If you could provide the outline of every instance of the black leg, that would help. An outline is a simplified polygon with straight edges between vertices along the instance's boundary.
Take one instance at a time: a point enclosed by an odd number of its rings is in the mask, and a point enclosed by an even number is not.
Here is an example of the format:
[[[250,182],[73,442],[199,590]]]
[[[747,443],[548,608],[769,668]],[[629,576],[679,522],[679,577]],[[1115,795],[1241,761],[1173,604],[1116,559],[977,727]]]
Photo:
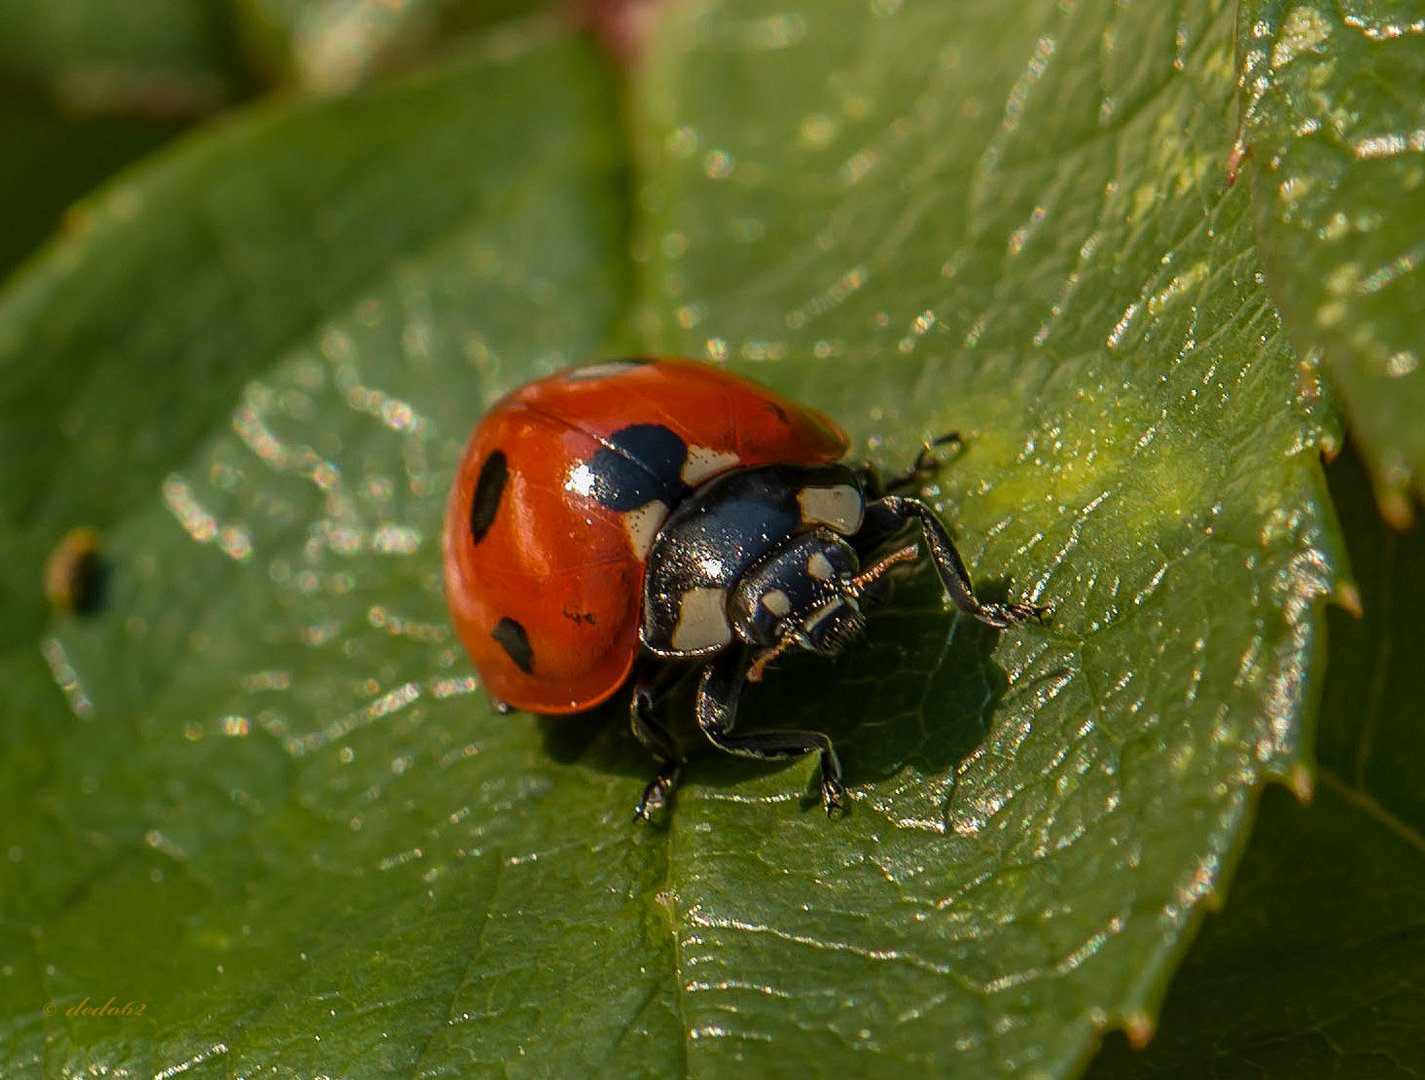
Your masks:
[[[654,813],[665,807],[677,782],[683,762],[681,753],[671,735],[653,716],[655,706],[674,680],[668,677],[668,669],[664,668],[639,675],[633,687],[630,709],[631,730],[642,745],[649,750],[658,766],[656,777],[646,786],[634,813],[634,820],[647,820]]]
[[[939,518],[929,506],[918,499],[896,495],[888,495],[868,506],[868,518],[873,509],[877,514],[887,515],[904,524],[914,519],[919,521],[933,561],[947,593],[959,609],[988,625],[1001,628],[1035,619],[1042,621],[1048,610],[1046,606],[1016,602],[1002,603],[983,603],[973,592],[965,566]]]
[[[865,519],[853,542],[859,556],[866,559],[908,527],[910,521],[878,504],[883,496],[900,493],[919,486],[944,464],[937,450],[944,446],[962,444],[958,433],[950,432],[928,441],[921,449],[910,468],[884,481],[872,465],[864,465],[858,473],[866,503]]]
[[[932,439],[923,445],[911,466],[903,472],[885,481],[878,494],[895,494],[918,486],[937,471],[943,463],[936,451],[942,447],[950,445],[961,446],[962,440],[957,432],[949,432]]]
[[[745,658],[736,652],[728,652],[714,659],[703,669],[698,688],[696,709],[698,722],[704,734],[715,747],[730,754],[762,760],[798,757],[815,752],[819,754],[821,777],[820,783],[823,804],[828,813],[842,806],[843,787],[841,766],[829,738],[822,733],[809,731],[776,731],[733,736],[738,700],[745,677]]]

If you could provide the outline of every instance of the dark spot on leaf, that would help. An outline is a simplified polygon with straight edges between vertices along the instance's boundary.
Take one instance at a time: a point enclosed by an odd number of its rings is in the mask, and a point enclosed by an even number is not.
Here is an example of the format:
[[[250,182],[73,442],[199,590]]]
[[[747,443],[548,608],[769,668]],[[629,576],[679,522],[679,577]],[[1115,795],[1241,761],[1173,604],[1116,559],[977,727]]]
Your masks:
[[[99,549],[97,537],[92,529],[82,527],[71,530],[49,556],[44,569],[44,587],[52,606],[57,612],[89,616],[100,612],[106,605],[112,566]]]

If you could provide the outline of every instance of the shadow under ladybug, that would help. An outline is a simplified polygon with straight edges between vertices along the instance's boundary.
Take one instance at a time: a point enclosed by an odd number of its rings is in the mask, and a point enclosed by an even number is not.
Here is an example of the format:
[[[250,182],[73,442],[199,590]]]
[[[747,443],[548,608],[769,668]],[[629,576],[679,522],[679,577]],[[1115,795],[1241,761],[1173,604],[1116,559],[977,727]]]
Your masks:
[[[778,663],[775,676],[747,689],[743,709],[767,717],[810,716],[844,761],[843,786],[852,789],[876,784],[908,770],[925,777],[952,775],[986,741],[1008,686],[1008,674],[992,656],[1003,631],[943,610],[939,583],[917,577],[895,582],[894,597],[870,613],[864,639],[833,659],[790,651]],[[550,716],[541,723],[547,752],[557,760],[589,762],[635,776],[645,768],[617,724],[628,705],[610,702],[601,712],[595,730]],[[659,703],[672,739],[685,750],[695,746],[699,735],[692,721],[696,688],[684,677]],[[698,762],[697,783],[717,789],[744,779],[746,766],[710,758]],[[819,775],[802,805],[822,804]],[[947,820],[954,814],[949,793],[938,813]]]

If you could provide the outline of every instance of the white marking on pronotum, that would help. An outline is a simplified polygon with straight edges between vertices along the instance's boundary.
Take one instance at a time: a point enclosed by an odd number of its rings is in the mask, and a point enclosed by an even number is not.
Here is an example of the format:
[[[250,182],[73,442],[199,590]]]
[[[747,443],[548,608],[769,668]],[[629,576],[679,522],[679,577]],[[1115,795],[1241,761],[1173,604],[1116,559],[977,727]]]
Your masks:
[[[790,600],[784,591],[777,589],[771,589],[761,597],[761,602],[765,608],[775,616],[782,617],[788,614],[791,609]]]
[[[723,589],[699,587],[687,590],[680,598],[677,622],[671,637],[674,648],[686,652],[702,652],[722,647],[731,641],[732,633],[726,614],[726,595]]]
[[[798,496],[798,503],[805,523],[825,524],[842,535],[852,535],[860,528],[864,511],[864,505],[860,492],[854,487],[847,484],[821,487],[808,486],[802,489]]]
[[[639,560],[646,559],[661,526],[668,513],[668,506],[660,500],[653,500],[636,509],[623,513],[623,521],[632,547]]]
[[[639,361],[629,360],[615,360],[590,364],[570,370],[567,374],[567,378],[577,381],[590,380],[618,375],[637,368],[643,365]]]
[[[807,561],[807,571],[812,577],[822,581],[827,581],[831,579],[834,573],[834,568],[829,560],[822,552],[818,551],[811,554]]]
[[[729,452],[721,452],[708,448],[689,444],[687,454],[680,476],[688,486],[695,486],[709,477],[728,470],[740,462],[737,454]]]

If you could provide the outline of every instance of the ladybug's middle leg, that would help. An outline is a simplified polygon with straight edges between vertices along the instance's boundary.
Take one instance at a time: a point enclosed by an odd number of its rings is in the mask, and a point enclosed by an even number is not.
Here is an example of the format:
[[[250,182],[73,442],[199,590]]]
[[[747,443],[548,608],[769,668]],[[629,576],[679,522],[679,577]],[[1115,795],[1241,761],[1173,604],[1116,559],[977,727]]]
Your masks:
[[[670,677],[670,667],[664,666],[638,674],[633,687],[630,708],[631,729],[638,740],[653,756],[658,766],[658,773],[646,787],[635,810],[634,820],[646,819],[665,806],[677,782],[683,763],[683,756],[672,736],[654,716],[654,710],[659,700],[677,678]]]
[[[745,658],[739,651],[729,651],[715,658],[704,668],[698,684],[696,711],[699,726],[710,742],[719,749],[735,755],[764,760],[803,756],[815,752],[820,759],[822,801],[828,813],[841,806],[844,792],[841,766],[828,736],[820,732],[791,730],[732,735],[740,692],[746,678]]]

